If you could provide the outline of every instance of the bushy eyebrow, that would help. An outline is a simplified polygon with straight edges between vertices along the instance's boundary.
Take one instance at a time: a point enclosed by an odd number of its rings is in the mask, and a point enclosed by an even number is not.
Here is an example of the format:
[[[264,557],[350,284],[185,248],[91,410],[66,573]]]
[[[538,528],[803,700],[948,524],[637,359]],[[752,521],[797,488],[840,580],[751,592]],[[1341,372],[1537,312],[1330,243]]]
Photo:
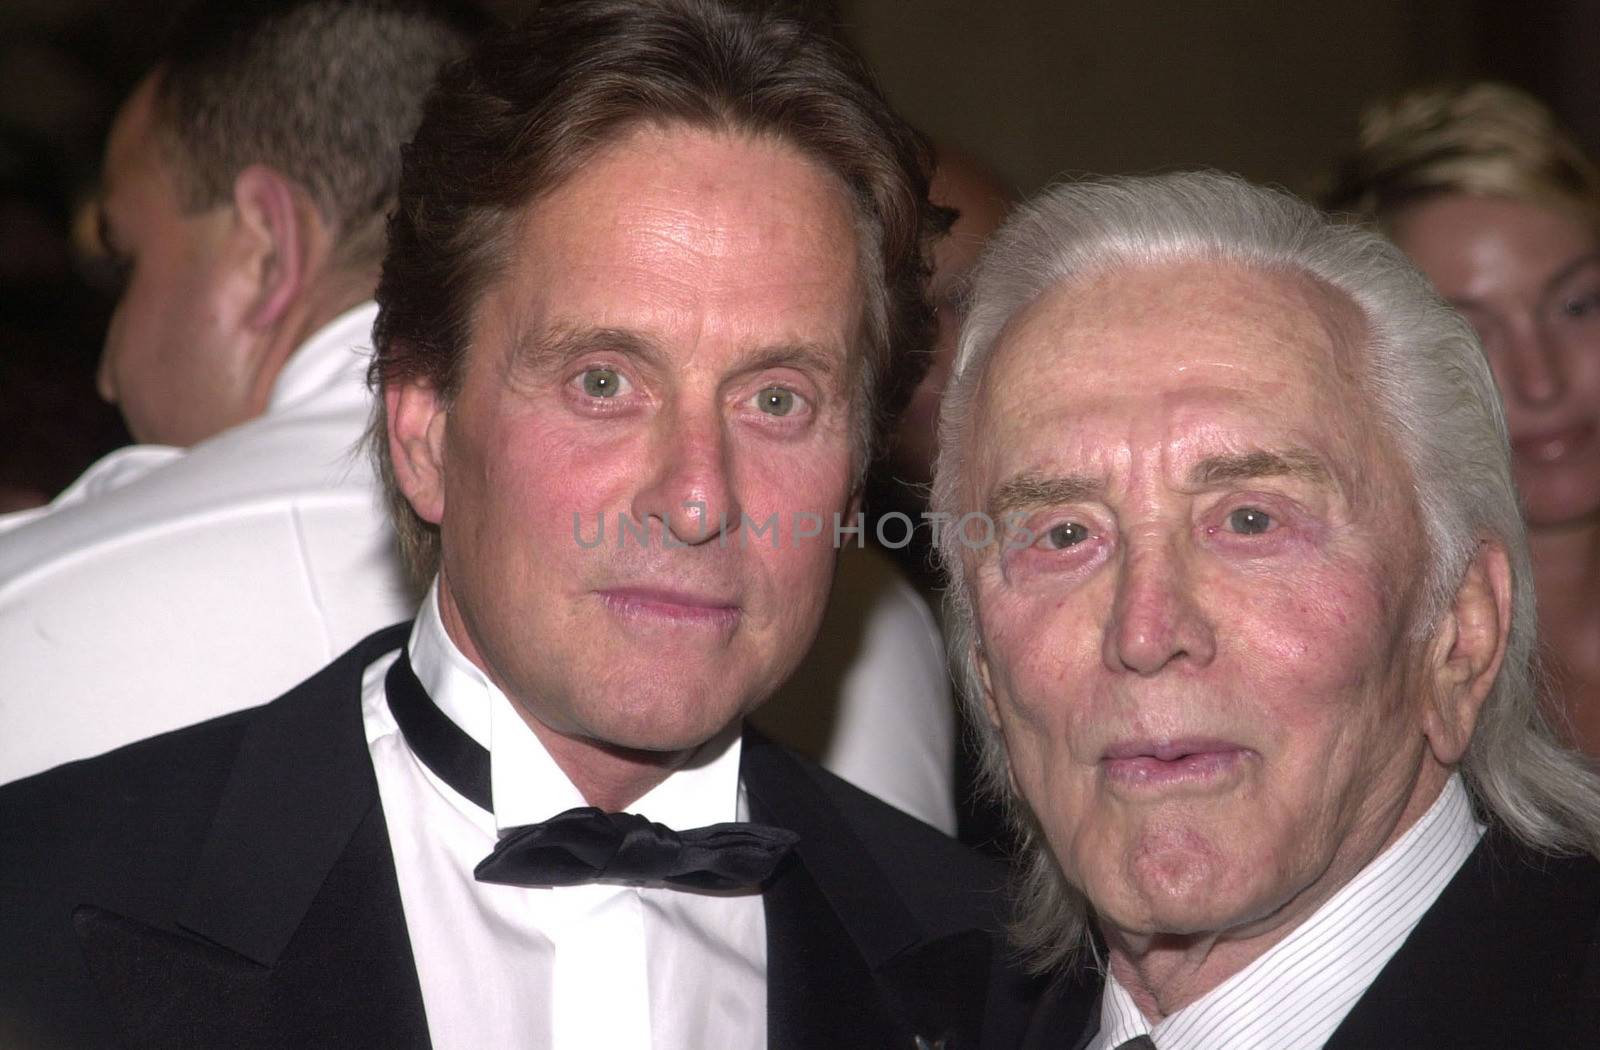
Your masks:
[[[640,360],[651,366],[664,366],[668,355],[657,341],[635,330],[611,327],[561,328],[525,338],[516,352],[515,359],[517,370],[538,373],[591,354],[609,351]],[[761,346],[751,351],[736,365],[740,372],[755,372],[770,368],[788,367],[814,374],[825,383],[837,384],[843,381],[848,353],[819,344],[803,342]]]
[[[818,344],[806,342],[759,347],[739,365],[744,372],[756,372],[771,368],[787,367],[814,375],[826,385],[837,386],[843,382],[849,353]]]
[[[613,352],[654,363],[662,356],[660,348],[652,341],[631,330],[618,328],[595,327],[591,328],[560,328],[530,335],[520,342],[513,359],[516,370],[537,374],[558,367],[576,358],[605,351]]]
[[[1102,487],[1100,482],[1085,475],[1046,476],[1034,473],[1025,473],[1009,478],[997,486],[991,495],[989,503],[989,513],[992,519],[1003,520],[1007,514],[1039,507],[1075,502],[1092,498],[1100,494]]]
[[[1292,448],[1280,450],[1262,450],[1206,457],[1194,465],[1189,472],[1189,483],[1199,486],[1208,486],[1275,477],[1288,477],[1319,484],[1330,483],[1331,476],[1321,459],[1304,449]]]
[[[1193,485],[1203,487],[1274,477],[1291,477],[1319,484],[1331,483],[1331,475],[1318,457],[1303,449],[1263,450],[1205,457],[1191,468],[1187,479]],[[1030,472],[1014,476],[997,485],[989,500],[989,514],[998,521],[1010,513],[1098,498],[1103,493],[1103,482],[1083,474],[1045,475]]]

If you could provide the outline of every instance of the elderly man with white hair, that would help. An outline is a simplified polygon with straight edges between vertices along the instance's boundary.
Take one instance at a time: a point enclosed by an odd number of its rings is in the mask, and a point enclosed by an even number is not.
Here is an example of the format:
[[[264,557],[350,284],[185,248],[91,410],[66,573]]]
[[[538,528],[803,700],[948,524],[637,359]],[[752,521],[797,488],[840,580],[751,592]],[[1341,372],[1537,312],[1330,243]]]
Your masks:
[[[990,781],[1009,797],[1029,855],[1017,934],[1039,968],[1059,975],[1031,1030],[1029,1047],[1158,1050],[1592,1045],[1600,1016],[1600,780],[1557,742],[1536,697],[1534,601],[1500,405],[1476,337],[1390,245],[1364,230],[1334,224],[1292,197],[1205,173],[1067,184],[1027,205],[998,236],[980,267],[944,408],[935,508],[948,515],[940,550],[951,576],[952,646],[987,739]]]

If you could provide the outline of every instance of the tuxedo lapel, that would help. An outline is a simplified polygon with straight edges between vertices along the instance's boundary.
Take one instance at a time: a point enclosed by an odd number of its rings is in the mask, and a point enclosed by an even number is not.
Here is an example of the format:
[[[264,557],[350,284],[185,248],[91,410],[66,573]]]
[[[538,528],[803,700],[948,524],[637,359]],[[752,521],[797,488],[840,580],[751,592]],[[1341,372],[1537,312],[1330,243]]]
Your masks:
[[[87,906],[73,916],[87,964],[127,1046],[138,1048],[300,1048],[316,1046],[426,1048],[429,1042],[381,814],[374,806],[334,865],[282,953],[265,965],[228,949]]]
[[[891,1047],[896,1044],[897,1024],[885,1013],[873,974],[803,861],[791,859],[769,885],[764,894],[767,928],[768,1050],[804,1050],[815,1047]]]
[[[746,731],[741,771],[753,820],[794,830],[801,838],[792,855],[767,886],[764,897],[767,920],[769,1045],[774,1050],[847,1047],[961,1050],[979,1045],[983,1000],[972,988],[990,972],[991,938],[977,927],[928,929],[919,923],[875,865],[868,847],[796,760],[754,731]]]
[[[79,909],[73,921],[99,992],[131,1045],[155,1047],[294,1047],[317,1046],[427,1047],[426,1025],[389,844],[356,699],[365,665],[404,643],[405,625],[376,634],[309,682],[260,711],[248,727],[171,931],[91,906]]]
[[[1549,858],[1518,846],[1507,834],[1491,828],[1460,871],[1326,1044],[1327,1050],[1370,1050],[1422,1046],[1482,1047],[1576,1045],[1573,1031],[1548,1030],[1589,1008],[1574,998],[1591,980],[1584,972],[1584,962],[1596,949],[1593,938],[1600,901],[1600,871],[1591,858]]]
[[[994,948],[991,935],[979,929],[966,929],[914,946],[884,963],[880,970],[880,981],[898,1007],[902,1022],[915,1036],[907,1045],[923,1050],[959,1050],[978,1047],[985,1019],[983,998],[973,995],[973,983],[991,971]]]
[[[1104,980],[1098,968],[1080,952],[1044,994],[1030,1019],[1022,1050],[1084,1050],[1099,1031],[1100,1003]]]

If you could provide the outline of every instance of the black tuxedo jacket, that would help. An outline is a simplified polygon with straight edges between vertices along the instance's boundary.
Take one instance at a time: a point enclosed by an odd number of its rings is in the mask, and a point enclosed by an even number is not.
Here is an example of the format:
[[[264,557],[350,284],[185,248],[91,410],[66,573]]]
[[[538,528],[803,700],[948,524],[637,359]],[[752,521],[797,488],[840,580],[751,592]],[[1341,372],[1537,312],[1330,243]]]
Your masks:
[[[363,667],[405,641],[406,625],[373,635],[313,678],[270,704],[166,735],[0,788],[0,1047],[423,1048],[430,1043],[394,871],[389,837],[417,830],[386,827],[364,738],[358,699]],[[801,843],[764,891],[768,933],[769,1045],[775,1048],[957,1048],[1015,1045],[1029,988],[1008,969],[997,936],[1001,879],[988,861],[753,733],[746,734],[742,771],[753,819],[795,830]]]
[[[1528,850],[1502,831],[1491,829],[1432,907],[1324,1045],[1325,1050],[1455,1050],[1600,1046],[1600,864],[1590,857],[1552,858]],[[1098,1032],[1101,977],[1085,965],[1059,976],[1037,1008],[1026,1037],[1025,1050],[1080,1050]]]

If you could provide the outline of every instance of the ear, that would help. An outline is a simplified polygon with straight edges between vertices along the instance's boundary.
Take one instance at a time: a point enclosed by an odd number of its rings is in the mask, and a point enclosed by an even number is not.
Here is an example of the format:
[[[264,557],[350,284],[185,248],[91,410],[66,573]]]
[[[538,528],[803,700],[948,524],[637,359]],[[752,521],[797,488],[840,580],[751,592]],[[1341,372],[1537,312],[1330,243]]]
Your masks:
[[[247,327],[259,331],[272,328],[306,292],[309,263],[307,255],[311,240],[302,222],[322,223],[310,202],[288,178],[267,165],[255,164],[243,169],[233,182],[233,205],[239,234],[244,242],[253,288],[242,319]]]
[[[1482,705],[1496,679],[1504,657],[1511,621],[1511,572],[1507,552],[1497,540],[1481,540],[1458,589],[1451,609],[1445,614],[1430,648],[1431,701],[1424,711],[1424,733],[1435,758],[1446,767],[1456,765],[1466,753]]]
[[[981,643],[975,639],[971,643],[971,661],[982,696],[985,710],[991,722],[998,726],[998,711],[994,696],[990,668],[986,653]]]
[[[420,518],[436,526],[442,522],[445,508],[445,477],[444,468],[445,434],[448,411],[434,386],[428,382],[403,380],[385,384],[383,391],[389,457],[397,485]]]

